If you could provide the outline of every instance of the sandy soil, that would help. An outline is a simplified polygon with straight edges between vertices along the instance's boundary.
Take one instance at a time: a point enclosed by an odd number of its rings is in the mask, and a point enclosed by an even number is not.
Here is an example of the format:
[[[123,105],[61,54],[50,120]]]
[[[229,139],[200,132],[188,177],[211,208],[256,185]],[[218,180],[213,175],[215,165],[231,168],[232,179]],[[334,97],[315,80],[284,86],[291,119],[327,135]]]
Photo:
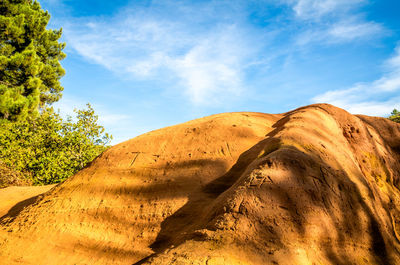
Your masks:
[[[400,125],[381,118],[351,115],[343,110],[326,104],[308,106],[280,115],[256,113],[228,113],[211,116],[151,132],[115,146],[107,151],[87,167],[28,206],[17,215],[0,219],[0,263],[7,264],[400,264],[400,192]]]
[[[8,215],[15,215],[23,209],[27,205],[33,204],[34,200],[38,199],[38,196],[48,191],[56,185],[47,185],[45,186],[17,186],[0,189],[0,218],[7,214]]]

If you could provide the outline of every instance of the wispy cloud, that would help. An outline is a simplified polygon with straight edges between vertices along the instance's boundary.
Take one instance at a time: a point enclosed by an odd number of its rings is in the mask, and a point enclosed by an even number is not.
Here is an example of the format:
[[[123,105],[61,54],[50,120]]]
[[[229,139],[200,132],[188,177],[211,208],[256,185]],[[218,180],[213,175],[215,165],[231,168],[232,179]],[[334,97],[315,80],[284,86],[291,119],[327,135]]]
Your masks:
[[[315,43],[332,44],[341,44],[353,41],[363,41],[368,39],[380,37],[388,33],[382,24],[366,19],[365,14],[362,13],[359,8],[368,3],[368,0],[283,0],[283,2],[291,7],[294,13],[294,16],[302,26],[297,34],[296,41],[297,45],[307,45]]]
[[[378,79],[369,83],[362,83],[356,84],[352,87],[341,90],[329,91],[323,94],[317,96],[312,99],[315,102],[325,102],[333,104],[346,109],[353,113],[359,113],[378,116],[384,116],[389,114],[394,107],[400,108],[400,44],[395,50],[395,54],[385,62],[384,67],[388,70]]]
[[[255,37],[247,34],[246,27],[240,24],[236,17],[231,19],[225,14],[222,18],[212,17],[215,21],[209,25],[210,17],[201,18],[189,15],[194,12],[193,6],[187,7],[179,6],[181,19],[167,16],[158,17],[155,11],[150,9],[130,10],[111,18],[102,21],[98,18],[88,18],[70,23],[65,26],[65,33],[67,41],[74,50],[91,62],[99,64],[114,72],[141,79],[150,79],[163,76],[170,78],[176,78],[179,86],[194,104],[214,104],[220,102],[220,96],[238,96],[243,88],[243,80],[246,66],[252,63],[253,58],[248,55],[257,50],[258,45],[250,44]],[[175,8],[175,6],[163,6],[168,9]],[[213,8],[210,3],[206,8]]]
[[[302,19],[313,20],[317,20],[324,16],[336,16],[341,15],[345,12],[347,12],[363,3],[368,2],[365,0],[284,0],[286,3],[291,5],[297,17]]]
[[[244,64],[249,62],[245,58],[246,53],[244,49],[237,44],[238,34],[237,29],[233,25],[221,32],[217,32],[201,41],[187,52],[184,56],[169,61],[169,67],[181,78],[182,86],[187,88],[186,92],[192,102],[204,104],[209,103],[213,104],[218,103],[215,99],[223,98],[228,94],[235,96],[240,94],[243,87]]]
[[[371,21],[364,21],[355,17],[349,19],[343,20],[326,25],[312,27],[299,34],[297,37],[296,43],[299,45],[307,45],[315,43],[334,44],[340,44],[357,41],[364,41],[370,39],[376,39],[383,36],[389,32],[381,24]]]
[[[331,26],[328,30],[328,35],[332,37],[332,41],[348,41],[361,38],[367,38],[376,37],[384,33],[386,31],[382,25],[375,22],[356,21],[353,19],[351,20],[347,20],[338,22]]]

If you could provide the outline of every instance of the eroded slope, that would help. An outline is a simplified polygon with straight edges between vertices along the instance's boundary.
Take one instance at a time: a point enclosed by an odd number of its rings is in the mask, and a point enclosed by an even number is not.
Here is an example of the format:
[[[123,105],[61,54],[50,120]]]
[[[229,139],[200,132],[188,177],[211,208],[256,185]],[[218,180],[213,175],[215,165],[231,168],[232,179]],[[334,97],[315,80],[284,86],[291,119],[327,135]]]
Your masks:
[[[233,174],[236,183],[216,198],[212,205],[207,209],[207,215],[199,221],[192,233],[185,236],[183,240],[173,243],[174,247],[166,249],[144,261],[145,264],[202,264],[211,261],[222,264],[399,264],[399,230],[399,180],[400,166],[399,162],[400,126],[385,119],[362,116],[356,117],[342,110],[329,105],[313,105],[290,112],[274,125],[276,129],[268,134],[267,138],[244,153],[233,168],[239,166],[243,171],[241,175]]]

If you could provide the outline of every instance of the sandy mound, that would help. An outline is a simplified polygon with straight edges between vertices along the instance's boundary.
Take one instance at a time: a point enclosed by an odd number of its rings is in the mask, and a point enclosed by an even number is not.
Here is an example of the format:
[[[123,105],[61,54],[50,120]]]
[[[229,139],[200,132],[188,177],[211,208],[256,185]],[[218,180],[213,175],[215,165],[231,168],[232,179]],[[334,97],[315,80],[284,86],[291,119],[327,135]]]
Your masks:
[[[281,115],[272,115],[257,113],[231,113],[216,115],[151,132],[111,148],[85,169],[52,190],[17,215],[9,215],[1,219],[0,242],[0,263],[59,264],[304,264],[400,264],[400,192],[400,126],[383,118],[356,116],[329,105],[312,105]]]

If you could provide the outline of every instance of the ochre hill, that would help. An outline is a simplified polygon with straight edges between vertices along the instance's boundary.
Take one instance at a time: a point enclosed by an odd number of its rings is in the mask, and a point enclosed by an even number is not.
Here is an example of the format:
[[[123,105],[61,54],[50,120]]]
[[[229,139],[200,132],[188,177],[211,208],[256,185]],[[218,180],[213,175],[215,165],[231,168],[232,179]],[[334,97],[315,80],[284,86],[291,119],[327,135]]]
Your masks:
[[[343,110],[327,104],[306,106],[281,115],[254,113],[230,113],[215,115],[147,133],[109,149],[82,171],[33,201],[21,211],[11,211],[0,219],[0,264],[400,264],[400,125],[383,118],[352,115]]]

